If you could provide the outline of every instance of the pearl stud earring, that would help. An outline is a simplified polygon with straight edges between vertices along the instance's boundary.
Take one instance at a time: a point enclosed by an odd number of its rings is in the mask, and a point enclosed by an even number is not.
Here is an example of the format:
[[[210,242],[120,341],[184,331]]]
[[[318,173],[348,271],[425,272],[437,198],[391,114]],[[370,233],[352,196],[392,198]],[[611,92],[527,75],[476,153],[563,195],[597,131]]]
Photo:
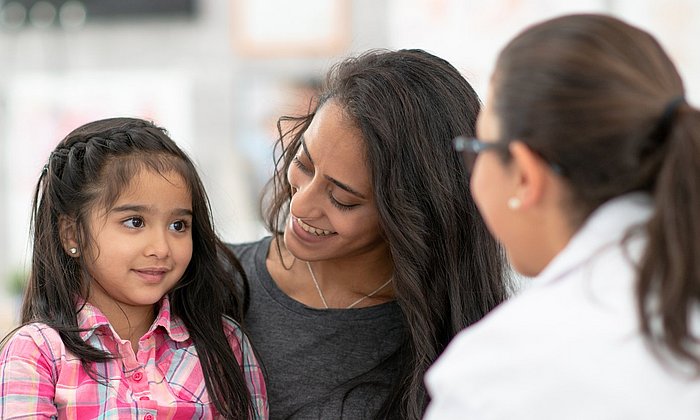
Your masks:
[[[508,199],[507,204],[508,208],[512,210],[516,210],[520,208],[522,204],[521,200],[519,198],[515,197],[510,197],[512,198]]]
[[[78,249],[76,247],[72,247],[70,248],[69,249],[69,253],[74,256],[78,253]]]

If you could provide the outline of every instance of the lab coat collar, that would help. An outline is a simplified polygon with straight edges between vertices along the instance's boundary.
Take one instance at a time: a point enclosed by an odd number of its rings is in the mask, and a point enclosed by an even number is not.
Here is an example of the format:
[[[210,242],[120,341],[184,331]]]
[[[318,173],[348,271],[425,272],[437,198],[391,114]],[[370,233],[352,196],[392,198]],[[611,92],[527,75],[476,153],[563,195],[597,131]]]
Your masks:
[[[575,233],[562,251],[554,257],[541,273],[532,280],[532,287],[543,287],[566,275],[570,271],[595,257],[601,251],[622,241],[630,229],[643,225],[651,218],[653,211],[653,198],[647,193],[631,193],[610,200],[602,205],[591,214],[580,229]]]

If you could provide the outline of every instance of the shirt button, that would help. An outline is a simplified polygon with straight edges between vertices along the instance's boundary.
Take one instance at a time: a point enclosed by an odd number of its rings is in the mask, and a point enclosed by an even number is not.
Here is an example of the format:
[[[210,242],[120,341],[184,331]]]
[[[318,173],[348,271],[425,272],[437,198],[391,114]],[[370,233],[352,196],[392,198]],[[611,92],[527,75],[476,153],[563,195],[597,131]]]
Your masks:
[[[150,414],[146,414],[143,419],[146,420],[153,420],[154,418],[154,416]]]
[[[141,381],[143,377],[143,373],[141,372],[137,372],[132,375],[133,379],[137,382]]]

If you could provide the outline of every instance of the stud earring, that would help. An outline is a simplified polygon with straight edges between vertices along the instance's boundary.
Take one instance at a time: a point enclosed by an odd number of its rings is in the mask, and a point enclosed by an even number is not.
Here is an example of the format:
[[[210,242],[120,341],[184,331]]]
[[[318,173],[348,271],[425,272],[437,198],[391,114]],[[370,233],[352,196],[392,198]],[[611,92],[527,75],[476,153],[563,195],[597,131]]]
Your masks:
[[[522,204],[521,200],[516,197],[512,197],[508,199],[507,204],[508,208],[512,210],[516,210],[520,208]]]
[[[70,248],[69,249],[69,253],[74,256],[78,253],[78,249],[76,247],[72,247]]]

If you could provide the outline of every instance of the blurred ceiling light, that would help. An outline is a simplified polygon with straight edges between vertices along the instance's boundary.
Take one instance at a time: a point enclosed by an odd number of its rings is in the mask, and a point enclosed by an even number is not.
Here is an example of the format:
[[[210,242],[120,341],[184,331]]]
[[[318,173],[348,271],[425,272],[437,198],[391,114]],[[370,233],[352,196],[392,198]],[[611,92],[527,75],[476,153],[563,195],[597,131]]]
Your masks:
[[[93,21],[128,21],[133,19],[150,18],[174,18],[179,17],[192,18],[196,16],[198,0],[4,0],[0,0],[0,29],[19,29],[23,26],[30,26],[42,29],[55,26],[65,29],[79,29]]]
[[[47,1],[39,1],[32,6],[29,12],[29,21],[34,27],[41,28],[46,28],[52,25],[57,15],[56,7],[51,3]]]
[[[87,14],[85,6],[83,2],[71,0],[73,1],[68,1],[61,6],[59,12],[59,20],[61,27],[69,29],[77,29],[83,27],[86,21]]]
[[[12,1],[5,3],[5,4],[0,11],[0,26],[11,29],[19,29],[24,23],[27,16],[27,10],[23,5],[17,2]]]

